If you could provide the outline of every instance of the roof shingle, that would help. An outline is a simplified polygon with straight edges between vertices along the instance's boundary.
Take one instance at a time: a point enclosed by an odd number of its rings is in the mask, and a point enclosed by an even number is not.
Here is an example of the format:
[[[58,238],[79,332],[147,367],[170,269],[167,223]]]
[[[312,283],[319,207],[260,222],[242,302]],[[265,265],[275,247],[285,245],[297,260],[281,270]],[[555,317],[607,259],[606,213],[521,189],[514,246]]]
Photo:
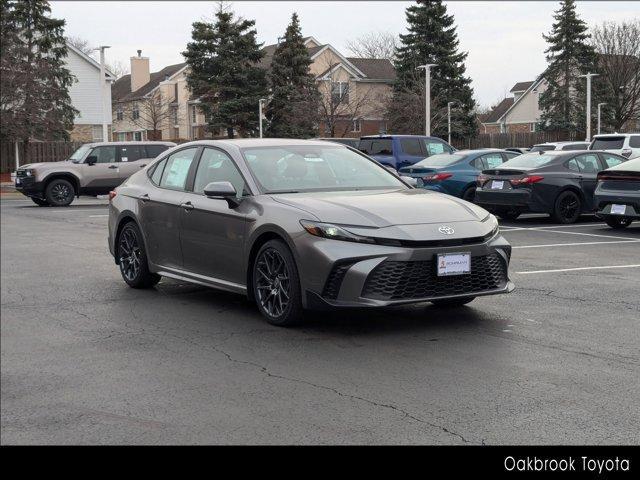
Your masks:
[[[131,85],[130,74],[125,75],[117,80],[112,86],[112,102],[118,102],[135,100],[141,98],[159,85],[165,78],[173,75],[187,65],[185,63],[176,64],[168,66],[157,72],[150,73],[150,81],[135,91],[131,93]]]
[[[494,123],[498,121],[502,116],[514,103],[514,97],[509,97],[504,99],[490,112],[488,116],[483,123]]]
[[[529,87],[535,83],[534,81],[528,81],[524,82],[520,82],[516,83],[510,91],[511,93],[515,92],[526,91]]]

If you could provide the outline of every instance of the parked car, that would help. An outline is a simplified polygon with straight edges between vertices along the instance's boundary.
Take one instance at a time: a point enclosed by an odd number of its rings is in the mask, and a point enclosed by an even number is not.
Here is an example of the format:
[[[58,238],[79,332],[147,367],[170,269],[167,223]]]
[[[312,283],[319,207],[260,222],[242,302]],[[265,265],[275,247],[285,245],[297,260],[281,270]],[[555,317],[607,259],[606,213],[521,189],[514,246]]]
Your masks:
[[[319,140],[328,141],[345,145],[355,148],[359,147],[360,140],[357,138],[349,138],[343,137],[345,138],[319,138]]]
[[[597,210],[596,215],[601,218],[611,227],[616,229],[625,228],[635,220],[640,220],[640,157],[624,162],[622,162],[603,171],[598,174],[594,200]]]
[[[565,142],[550,142],[539,144],[534,145],[529,151],[529,153],[544,151],[556,151],[579,150],[586,150],[589,146],[589,142],[563,141]]]
[[[446,142],[438,138],[434,137],[411,135],[379,135],[377,136],[367,136],[361,137],[359,147],[360,150],[383,165],[391,167],[397,170],[406,166],[412,165],[432,155],[455,151],[455,149]]]
[[[635,133],[633,134],[605,134],[595,135],[589,147],[590,150],[600,150],[615,153],[631,159],[640,157],[640,133]]]
[[[543,213],[550,214],[555,221],[563,224],[575,222],[582,213],[594,212],[596,208],[593,199],[598,172],[615,163],[625,161],[624,157],[606,152],[597,152],[596,151],[554,151],[531,153],[518,156],[496,168],[484,170],[478,179],[475,202],[504,219],[516,219],[522,212]]]
[[[509,147],[504,149],[507,151],[516,152],[516,153],[521,154],[527,153],[531,150],[530,148],[518,147]]]
[[[69,206],[75,197],[86,195],[94,196],[107,194],[134,173],[145,167],[153,158],[176,144],[169,142],[141,142],[103,142],[86,144],[77,149],[68,160],[59,162],[48,162],[23,165],[17,170],[15,184],[16,190],[31,198],[38,206]]]
[[[514,288],[507,275],[511,247],[499,232],[497,219],[482,208],[447,195],[412,188],[372,159],[347,147],[322,141],[270,139],[244,139],[240,140],[198,141],[181,145],[165,153],[151,165],[137,173],[110,194],[108,245],[125,282],[133,288],[153,287],[163,276],[243,294],[254,300],[263,316],[274,325],[289,325],[300,319],[304,308],[353,307],[374,307],[423,302],[449,306],[464,305],[477,296],[507,293]]]
[[[480,149],[478,150],[462,150],[451,153],[433,155],[409,167],[404,167],[399,170],[400,175],[416,178],[417,182],[417,187],[440,192],[455,196],[471,202],[474,200],[478,174],[483,170],[498,167],[504,162],[517,156],[518,153],[495,149]]]

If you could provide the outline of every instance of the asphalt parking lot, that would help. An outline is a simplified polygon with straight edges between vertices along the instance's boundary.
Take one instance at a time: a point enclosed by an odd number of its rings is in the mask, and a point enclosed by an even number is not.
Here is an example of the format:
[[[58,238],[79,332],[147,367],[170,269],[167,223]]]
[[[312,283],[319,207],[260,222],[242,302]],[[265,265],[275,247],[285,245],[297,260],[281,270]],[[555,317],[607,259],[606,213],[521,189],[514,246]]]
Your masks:
[[[6,444],[171,444],[175,443],[308,444],[426,444],[638,444],[640,440],[640,222],[623,231],[613,231],[592,216],[573,226],[557,226],[544,217],[530,216],[503,224],[503,234],[514,246],[510,275],[517,287],[513,294],[480,298],[459,310],[441,310],[427,304],[380,311],[352,311],[313,315],[305,325],[294,329],[271,327],[243,297],[164,279],[155,290],[137,291],[126,287],[108,252],[106,200],[82,199],[63,209],[42,208],[14,196],[1,200],[1,443]]]

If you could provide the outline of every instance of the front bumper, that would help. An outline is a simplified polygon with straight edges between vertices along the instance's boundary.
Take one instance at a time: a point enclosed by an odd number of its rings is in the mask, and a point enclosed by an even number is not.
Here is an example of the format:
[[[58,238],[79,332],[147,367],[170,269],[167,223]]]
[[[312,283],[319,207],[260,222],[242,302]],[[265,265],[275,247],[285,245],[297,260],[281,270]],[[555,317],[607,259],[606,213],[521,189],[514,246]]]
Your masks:
[[[42,182],[36,181],[35,177],[31,176],[16,176],[15,190],[29,197],[34,197],[43,198],[44,194],[44,186]]]
[[[379,307],[426,302],[438,299],[459,298],[508,293],[515,288],[508,276],[508,268],[512,248],[499,233],[487,241],[476,244],[421,248],[389,247],[315,238],[306,239],[304,245],[298,245],[300,266],[305,306],[310,308],[341,307]],[[437,254],[467,252],[471,254],[471,273],[457,276],[438,277],[436,273]]]

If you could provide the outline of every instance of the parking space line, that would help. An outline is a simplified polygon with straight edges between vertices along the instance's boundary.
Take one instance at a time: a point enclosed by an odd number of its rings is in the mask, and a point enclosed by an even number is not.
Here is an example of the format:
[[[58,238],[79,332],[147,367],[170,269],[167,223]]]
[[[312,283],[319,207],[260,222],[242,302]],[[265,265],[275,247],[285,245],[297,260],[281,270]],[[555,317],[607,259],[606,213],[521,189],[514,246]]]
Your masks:
[[[595,237],[610,238],[624,240],[634,240],[630,237],[626,237],[610,235],[597,234],[577,232],[573,232],[557,230],[554,230],[550,233],[560,233],[573,235],[590,236]],[[520,230],[509,230],[508,232],[522,231],[525,230],[531,232],[540,231],[545,232],[547,231],[540,228],[534,227],[526,228]]]
[[[528,274],[551,273],[574,271],[590,270],[605,269],[630,268],[639,268],[640,264],[635,264],[631,265],[623,265],[605,266],[583,267],[560,269],[543,270],[515,272],[517,274]]]
[[[571,246],[594,245],[610,244],[631,243],[639,243],[640,240],[615,240],[613,241],[584,242],[570,243],[549,244],[537,245],[513,246],[511,247],[514,249],[539,248],[548,247],[558,247]]]
[[[549,226],[531,227],[522,227],[508,226],[500,227],[501,229],[506,228],[504,229],[517,230],[542,230],[546,229],[569,228],[583,228],[597,226],[603,226],[608,225],[605,223],[592,223],[588,224],[562,225]]]
[[[100,215],[89,215],[90,218],[103,217],[107,217],[110,215],[106,214],[102,214]],[[603,243],[607,243],[609,242],[605,242]]]

